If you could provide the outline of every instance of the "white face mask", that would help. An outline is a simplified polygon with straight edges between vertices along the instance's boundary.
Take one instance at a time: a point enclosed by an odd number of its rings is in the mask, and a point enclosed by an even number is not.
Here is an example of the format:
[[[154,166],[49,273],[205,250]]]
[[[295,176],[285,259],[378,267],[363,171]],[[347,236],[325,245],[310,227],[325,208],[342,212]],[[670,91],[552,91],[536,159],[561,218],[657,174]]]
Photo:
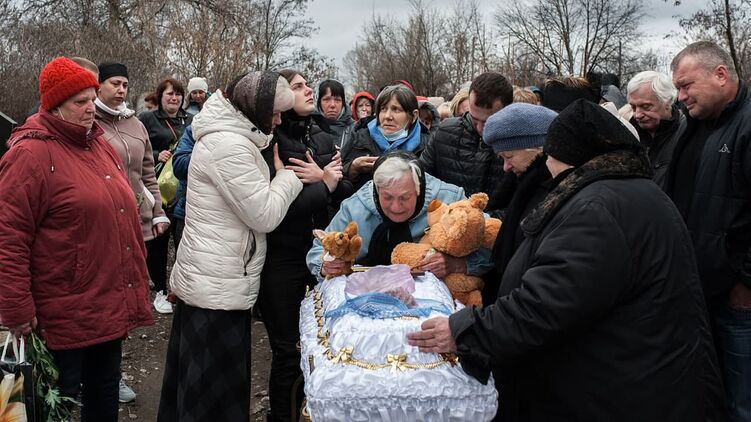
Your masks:
[[[400,130],[395,132],[391,134],[386,134],[383,130],[381,126],[377,126],[381,134],[390,142],[392,142],[408,135],[408,131],[406,127],[406,126]]]

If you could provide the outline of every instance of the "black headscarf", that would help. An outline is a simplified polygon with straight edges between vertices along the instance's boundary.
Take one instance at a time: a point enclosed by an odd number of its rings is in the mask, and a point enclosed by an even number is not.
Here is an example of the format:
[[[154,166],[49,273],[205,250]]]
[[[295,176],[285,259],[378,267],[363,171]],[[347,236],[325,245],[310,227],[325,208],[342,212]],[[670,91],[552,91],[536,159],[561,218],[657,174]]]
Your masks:
[[[414,212],[409,219],[403,222],[399,223],[391,221],[384,213],[379,202],[377,185],[373,182],[373,197],[376,208],[383,220],[383,222],[377,226],[372,235],[368,248],[368,252],[361,262],[365,266],[387,265],[391,265],[391,254],[394,248],[400,243],[413,241],[409,225],[412,220],[418,215],[424,206],[426,189],[425,176],[424,172],[418,164],[420,186]],[[408,161],[417,163],[417,159],[415,155],[404,151],[393,151],[380,157],[374,164],[373,173],[377,170],[379,166],[389,159],[396,157],[407,159]]]

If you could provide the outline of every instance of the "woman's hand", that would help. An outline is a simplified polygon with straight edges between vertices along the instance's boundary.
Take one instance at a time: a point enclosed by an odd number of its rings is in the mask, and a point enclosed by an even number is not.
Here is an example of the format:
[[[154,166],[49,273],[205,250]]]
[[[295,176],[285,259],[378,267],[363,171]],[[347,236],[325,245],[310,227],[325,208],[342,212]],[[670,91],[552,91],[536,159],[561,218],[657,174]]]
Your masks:
[[[293,164],[285,166],[285,168],[293,171],[304,184],[313,184],[322,181],[324,176],[324,172],[314,161],[309,151],[306,151],[306,157],[307,161],[303,161],[295,158],[290,158],[289,162]]]
[[[442,279],[447,275],[451,273],[457,273],[464,274],[467,270],[465,258],[457,258],[440,252],[436,252],[425,257],[419,264],[422,271],[429,271],[434,274],[437,278]]]
[[[354,159],[351,164],[350,168],[357,173],[370,173],[373,171],[373,167],[375,162],[379,157],[371,156],[364,156]]]
[[[345,267],[345,262],[340,258],[336,258],[332,260],[323,260],[321,268],[321,275],[328,277],[334,277],[342,275]]]
[[[158,160],[163,163],[166,163],[172,155],[172,154],[173,153],[168,150],[162,150],[158,155]]]
[[[11,334],[17,337],[19,337],[30,334],[32,330],[37,327],[37,319],[35,316],[31,321],[21,325],[14,327],[9,327]]]
[[[323,181],[326,185],[330,193],[336,189],[339,181],[343,178],[341,156],[338,151],[330,163],[324,167],[324,172]]]
[[[274,144],[273,147],[273,162],[275,170],[278,171],[282,169],[284,169],[284,165],[279,155],[278,146],[278,144]]]
[[[169,223],[157,223],[152,226],[152,232],[156,238],[166,233],[169,227]]]

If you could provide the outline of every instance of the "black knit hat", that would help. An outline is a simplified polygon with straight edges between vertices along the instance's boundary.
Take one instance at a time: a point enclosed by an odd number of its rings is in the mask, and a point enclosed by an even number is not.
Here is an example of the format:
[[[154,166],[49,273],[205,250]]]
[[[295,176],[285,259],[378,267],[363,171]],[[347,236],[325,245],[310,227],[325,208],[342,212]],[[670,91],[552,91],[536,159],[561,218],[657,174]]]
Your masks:
[[[612,114],[600,106],[584,99],[580,99],[575,101],[561,112],[553,121],[548,129],[543,151],[548,155],[564,163],[578,167],[595,157],[616,150],[631,149],[638,150],[642,148],[638,141],[630,131]]]
[[[120,76],[128,79],[128,71],[126,66],[122,64],[109,62],[110,63],[103,63],[98,66],[99,74],[99,83],[101,83],[112,77]]]

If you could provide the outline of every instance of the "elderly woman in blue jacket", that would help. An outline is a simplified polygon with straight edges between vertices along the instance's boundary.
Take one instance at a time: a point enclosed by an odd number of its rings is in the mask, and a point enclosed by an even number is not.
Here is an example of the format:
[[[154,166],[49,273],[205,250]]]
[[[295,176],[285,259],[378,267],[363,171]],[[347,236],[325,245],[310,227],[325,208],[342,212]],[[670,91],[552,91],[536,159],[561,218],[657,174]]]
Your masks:
[[[427,207],[434,198],[450,204],[465,198],[464,189],[442,181],[423,172],[414,155],[400,151],[395,151],[381,157],[375,164],[373,180],[367,183],[344,202],[325,231],[343,231],[349,222],[356,221],[363,243],[355,263],[369,266],[388,265],[393,248],[400,243],[420,240],[427,226]],[[440,279],[449,273],[464,273],[472,275],[480,275],[492,268],[489,250],[482,249],[464,258],[457,258],[438,252],[427,257],[421,263],[420,270],[433,272]],[[321,281],[327,275],[340,275],[345,264],[341,259],[322,262],[323,247],[317,238],[307,256],[308,269]]]

